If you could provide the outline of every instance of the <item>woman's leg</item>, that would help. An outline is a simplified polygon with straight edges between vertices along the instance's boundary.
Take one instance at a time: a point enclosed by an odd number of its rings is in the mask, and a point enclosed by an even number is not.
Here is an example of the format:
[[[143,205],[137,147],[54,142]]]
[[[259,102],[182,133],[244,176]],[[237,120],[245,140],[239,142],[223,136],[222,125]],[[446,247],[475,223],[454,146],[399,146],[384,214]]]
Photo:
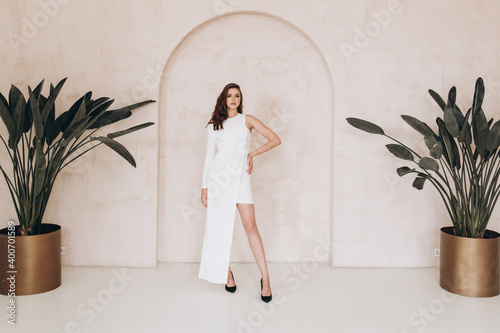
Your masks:
[[[235,282],[232,276],[230,266],[228,269],[228,276],[227,285],[228,287],[232,287],[235,286]]]
[[[255,217],[254,204],[247,204],[237,203],[238,210],[239,210],[243,226],[248,238],[251,249],[262,276],[263,287],[262,291],[262,295],[267,296],[271,295],[270,281],[265,255],[263,244],[257,227]]]

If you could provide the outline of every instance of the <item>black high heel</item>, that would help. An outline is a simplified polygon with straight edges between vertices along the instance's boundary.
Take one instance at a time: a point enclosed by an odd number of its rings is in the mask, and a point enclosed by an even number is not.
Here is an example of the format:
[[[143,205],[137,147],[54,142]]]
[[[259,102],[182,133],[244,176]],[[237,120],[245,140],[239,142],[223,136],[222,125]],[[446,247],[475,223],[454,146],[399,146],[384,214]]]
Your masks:
[[[231,287],[228,287],[226,283],[225,286],[226,291],[233,293],[236,291],[236,285]],[[231,270],[231,274],[232,276],[234,281],[234,276]]]
[[[262,290],[263,288],[262,277],[260,281],[261,285],[261,297],[262,301],[266,302],[267,303],[271,301],[272,299],[272,293],[268,296],[263,296],[262,294]]]

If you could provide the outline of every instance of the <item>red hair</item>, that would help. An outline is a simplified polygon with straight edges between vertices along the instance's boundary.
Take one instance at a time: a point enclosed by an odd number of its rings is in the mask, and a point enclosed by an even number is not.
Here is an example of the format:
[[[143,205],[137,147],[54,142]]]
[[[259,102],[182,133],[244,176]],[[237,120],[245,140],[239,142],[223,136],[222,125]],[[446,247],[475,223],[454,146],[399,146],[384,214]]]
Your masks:
[[[239,85],[235,83],[228,83],[223,89],[219,96],[218,96],[216,104],[210,120],[206,125],[213,124],[214,130],[223,129],[222,123],[228,118],[227,107],[226,101],[229,89],[234,88],[238,89],[240,93],[240,104],[237,109],[237,113],[242,113],[243,109],[243,96]]]

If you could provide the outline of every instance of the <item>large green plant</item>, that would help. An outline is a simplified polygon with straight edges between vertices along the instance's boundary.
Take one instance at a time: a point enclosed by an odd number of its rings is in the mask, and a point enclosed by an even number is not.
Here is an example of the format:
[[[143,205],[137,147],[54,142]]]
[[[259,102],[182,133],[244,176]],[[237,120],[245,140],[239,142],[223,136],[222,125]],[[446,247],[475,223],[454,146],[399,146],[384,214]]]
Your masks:
[[[430,94],[440,107],[443,112],[443,116],[436,119],[438,129],[436,134],[428,125],[413,117],[406,115],[402,115],[403,120],[422,135],[429,152],[430,157],[423,157],[401,142],[385,134],[382,128],[370,122],[355,118],[347,118],[348,123],[356,128],[372,134],[384,135],[396,143],[386,145],[387,149],[398,158],[412,162],[417,166],[413,168],[406,166],[397,169],[398,176],[402,176],[414,173],[416,177],[412,186],[421,190],[427,180],[437,189],[445,205],[454,227],[455,234],[460,236],[474,238],[482,238],[500,193],[499,179],[500,169],[500,120],[493,124],[493,118],[488,121],[481,107],[485,92],[483,80],[479,77],[476,82],[472,105],[465,115],[456,104],[456,88],[452,87],[449,92],[447,103],[433,90],[429,90]]]
[[[91,91],[80,98],[65,112],[56,117],[55,108],[55,101],[66,79],[62,79],[55,87],[51,83],[48,98],[41,94],[44,80],[33,90],[28,86],[29,99],[26,99],[18,88],[12,85],[7,99],[0,93],[0,116],[7,129],[9,137],[7,143],[0,134],[0,138],[9,154],[13,170],[11,178],[0,164],[0,169],[7,183],[16,211],[19,223],[19,231],[22,236],[39,234],[44,213],[57,176],[67,166],[81,156],[100,145],[104,144],[116,152],[135,167],[136,165],[134,158],[126,148],[113,139],[155,124],[150,121],[121,131],[110,133],[105,136],[93,136],[94,133],[103,127],[129,117],[132,110],[155,101],[149,100],[112,110],[108,110],[114,100],[104,97],[93,100]]]

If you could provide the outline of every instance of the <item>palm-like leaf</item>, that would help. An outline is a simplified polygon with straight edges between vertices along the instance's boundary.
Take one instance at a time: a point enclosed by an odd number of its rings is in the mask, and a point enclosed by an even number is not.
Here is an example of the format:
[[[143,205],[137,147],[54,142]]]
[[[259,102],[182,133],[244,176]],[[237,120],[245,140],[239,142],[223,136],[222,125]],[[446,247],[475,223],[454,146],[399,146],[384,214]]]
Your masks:
[[[408,146],[389,136],[378,126],[357,118],[347,118],[348,123],[355,127],[369,133],[383,135],[397,143],[386,145],[390,152],[398,158],[414,162],[419,169],[406,167],[397,168],[397,172],[400,177],[412,173],[418,173],[412,184],[418,190],[423,189],[425,182],[429,181],[437,190],[453,223],[456,234],[465,237],[481,238],[485,231],[493,210],[500,195],[500,121],[493,124],[492,118],[488,121],[481,107],[483,102],[485,90],[483,79],[477,78],[472,105],[465,116],[456,104],[456,87],[451,88],[446,102],[433,90],[428,91],[431,96],[443,112],[443,117],[436,119],[438,130],[438,135],[428,126],[416,118],[406,115],[402,116],[403,120],[422,135],[431,157],[421,157]],[[414,158],[419,156],[418,163]]]
[[[0,135],[0,138],[11,158],[13,173],[12,180],[0,164],[0,170],[6,181],[18,216],[21,234],[30,235],[39,233],[46,206],[56,179],[62,169],[91,150],[103,143],[119,154],[135,168],[136,163],[133,157],[125,147],[113,139],[148,127],[154,124],[150,122],[95,138],[91,135],[97,130],[111,123],[115,123],[132,115],[131,111],[154,101],[150,100],[122,107],[116,110],[107,111],[114,101],[106,97],[92,100],[92,92],[88,92],[80,98],[66,111],[56,117],[55,102],[66,80],[62,79],[56,86],[50,85],[48,98],[42,95],[43,80],[32,90],[28,86],[28,100],[25,99],[21,91],[12,85],[7,99],[0,93],[0,116],[9,133],[8,144]],[[98,144],[92,145],[97,140]]]

